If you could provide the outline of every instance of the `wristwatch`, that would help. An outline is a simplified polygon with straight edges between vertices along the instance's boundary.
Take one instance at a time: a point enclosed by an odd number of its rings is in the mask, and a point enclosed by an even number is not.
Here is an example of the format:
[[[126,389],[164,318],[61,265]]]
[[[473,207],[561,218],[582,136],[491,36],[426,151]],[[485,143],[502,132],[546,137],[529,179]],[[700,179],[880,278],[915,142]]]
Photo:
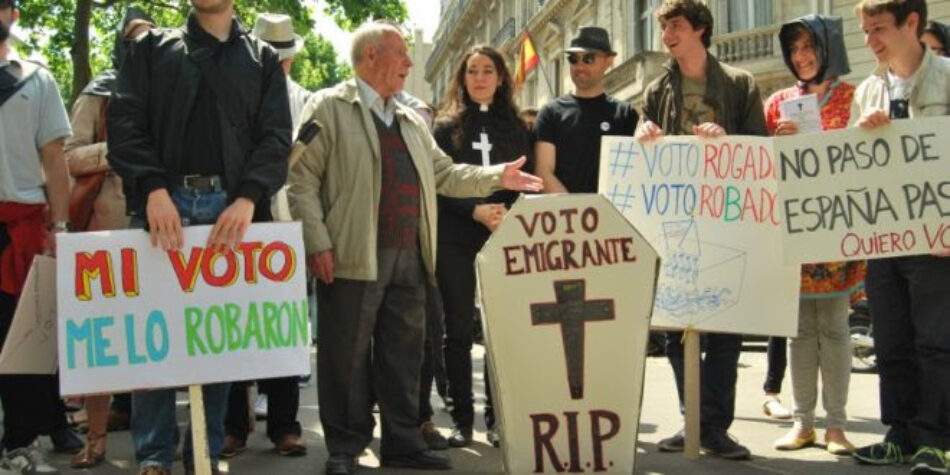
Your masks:
[[[51,225],[49,229],[55,233],[64,232],[71,232],[73,228],[71,222],[67,220],[62,220],[58,221],[54,221]]]

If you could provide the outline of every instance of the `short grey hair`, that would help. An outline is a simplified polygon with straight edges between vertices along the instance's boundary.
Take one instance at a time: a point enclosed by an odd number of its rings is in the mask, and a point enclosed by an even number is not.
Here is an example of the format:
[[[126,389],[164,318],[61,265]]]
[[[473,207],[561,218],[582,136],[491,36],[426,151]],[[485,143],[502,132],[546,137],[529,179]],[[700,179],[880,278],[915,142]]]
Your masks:
[[[361,25],[354,33],[351,44],[351,62],[354,67],[362,61],[363,57],[363,50],[369,46],[378,46],[382,41],[383,36],[388,32],[396,34],[402,37],[402,33],[397,27],[390,23],[382,21],[373,21]]]

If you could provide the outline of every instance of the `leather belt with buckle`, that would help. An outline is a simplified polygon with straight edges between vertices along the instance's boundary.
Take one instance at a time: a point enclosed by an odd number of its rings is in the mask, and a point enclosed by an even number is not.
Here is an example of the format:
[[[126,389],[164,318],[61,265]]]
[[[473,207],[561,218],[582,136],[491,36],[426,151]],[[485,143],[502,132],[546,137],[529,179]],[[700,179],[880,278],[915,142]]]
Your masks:
[[[216,175],[212,176],[190,175],[178,177],[175,181],[176,185],[186,189],[201,192],[206,192],[219,191],[223,189],[220,177]]]

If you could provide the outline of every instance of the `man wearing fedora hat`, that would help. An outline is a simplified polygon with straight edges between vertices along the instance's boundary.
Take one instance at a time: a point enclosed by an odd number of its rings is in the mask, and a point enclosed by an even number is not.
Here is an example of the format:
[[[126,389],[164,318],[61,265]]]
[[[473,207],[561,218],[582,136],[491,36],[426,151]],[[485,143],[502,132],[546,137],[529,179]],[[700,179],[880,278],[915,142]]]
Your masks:
[[[299,402],[298,376],[257,380],[258,396],[254,409],[255,415],[262,414],[266,417],[266,433],[281,456],[301,456],[306,454],[307,450],[301,439],[301,427],[297,417]],[[251,34],[274,47],[278,54],[281,66],[286,76],[293,131],[299,126],[300,113],[311,93],[290,78],[290,72],[295,56],[303,47],[303,39],[294,33],[292,19],[286,14],[260,13]],[[233,382],[229,394],[227,413],[225,419],[225,438],[220,454],[221,458],[231,458],[242,452],[246,447],[247,438],[252,428],[247,398],[250,381]],[[286,185],[274,195],[271,207],[275,220],[290,221],[286,192]]]
[[[271,13],[260,13],[257,18],[251,34],[269,44],[277,50],[281,66],[287,78],[287,86],[290,104],[292,124],[295,131],[299,125],[300,113],[312,93],[291,79],[291,71],[295,57],[304,47],[304,40],[298,35],[294,31],[291,17],[285,14]]]
[[[601,137],[605,135],[632,135],[638,118],[637,114],[630,104],[619,101],[604,92],[604,75],[612,65],[616,53],[612,49],[607,31],[599,27],[589,26],[580,28],[578,36],[572,40],[566,52],[570,68],[571,79],[575,86],[574,93],[558,97],[543,107],[537,115],[535,129],[538,139],[535,147],[537,175],[543,179],[545,193],[562,193],[569,192],[596,193],[599,174],[600,148]]]

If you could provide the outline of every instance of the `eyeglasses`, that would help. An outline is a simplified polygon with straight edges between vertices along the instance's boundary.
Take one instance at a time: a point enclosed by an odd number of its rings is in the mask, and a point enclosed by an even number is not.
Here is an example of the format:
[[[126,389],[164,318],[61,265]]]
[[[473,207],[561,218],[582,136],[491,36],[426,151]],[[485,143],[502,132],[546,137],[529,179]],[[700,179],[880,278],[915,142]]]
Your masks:
[[[598,56],[596,53],[586,53],[582,54],[568,54],[567,60],[570,64],[575,65],[580,61],[587,65],[593,64]]]

